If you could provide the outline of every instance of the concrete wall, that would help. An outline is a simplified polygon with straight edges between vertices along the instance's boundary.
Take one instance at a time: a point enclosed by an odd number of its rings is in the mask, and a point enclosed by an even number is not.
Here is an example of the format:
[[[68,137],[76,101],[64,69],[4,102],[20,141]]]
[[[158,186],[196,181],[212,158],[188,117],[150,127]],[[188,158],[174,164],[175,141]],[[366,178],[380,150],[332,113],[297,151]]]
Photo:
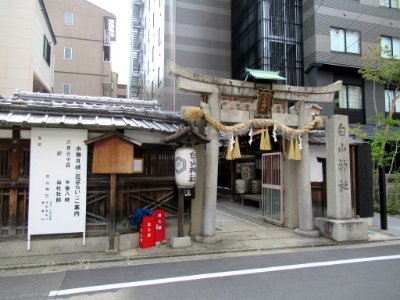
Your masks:
[[[52,58],[50,67],[43,57],[43,51],[44,35],[51,44],[52,51],[53,53],[54,42],[43,12],[41,8],[39,0],[16,1],[12,0],[1,0],[0,5],[0,90],[1,95],[13,96],[14,89],[21,89],[29,91],[33,91],[33,82],[34,78],[42,85],[45,90],[51,91],[53,82],[53,69],[54,61]]]
[[[46,7],[58,41],[55,51],[56,58],[55,65],[55,76],[54,93],[62,93],[62,84],[67,83],[71,84],[71,94],[98,96],[103,96],[103,83],[111,83],[111,62],[103,62],[103,38],[104,16],[115,17],[112,14],[84,0],[71,0],[67,1],[59,0],[45,0]],[[73,21],[73,25],[65,25],[65,12],[70,12],[74,14]],[[64,60],[64,47],[72,48],[72,60]]]

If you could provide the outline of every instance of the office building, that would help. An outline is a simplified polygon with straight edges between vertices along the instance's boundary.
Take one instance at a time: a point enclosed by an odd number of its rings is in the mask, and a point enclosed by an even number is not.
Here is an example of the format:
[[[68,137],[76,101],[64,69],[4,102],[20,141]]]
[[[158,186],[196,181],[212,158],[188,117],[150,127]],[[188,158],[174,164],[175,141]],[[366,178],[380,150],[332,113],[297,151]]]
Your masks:
[[[186,94],[176,90],[174,79],[168,76],[166,65],[169,59],[177,64],[195,71],[201,73],[223,77],[231,77],[231,50],[230,1],[219,0],[215,1],[203,1],[199,2],[179,0],[175,1],[171,0],[132,0],[132,33],[131,70],[129,88],[129,98],[158,99],[164,110],[178,111],[182,105],[198,105],[201,98],[197,95]]]

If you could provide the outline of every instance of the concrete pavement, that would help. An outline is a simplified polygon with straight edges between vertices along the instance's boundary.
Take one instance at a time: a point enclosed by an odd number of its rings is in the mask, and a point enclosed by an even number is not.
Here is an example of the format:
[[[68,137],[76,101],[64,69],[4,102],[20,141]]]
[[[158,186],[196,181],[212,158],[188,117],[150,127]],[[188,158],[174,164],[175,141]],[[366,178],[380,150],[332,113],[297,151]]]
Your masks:
[[[36,268],[50,268],[58,266],[73,266],[86,267],[90,265],[117,262],[122,262],[147,259],[166,259],[176,257],[189,257],[214,254],[249,252],[255,253],[267,250],[272,250],[328,246],[338,245],[339,244],[325,237],[316,238],[299,236],[291,229],[279,227],[266,223],[261,217],[258,208],[250,204],[244,206],[238,203],[232,203],[227,199],[223,199],[218,202],[217,212],[216,235],[223,240],[215,244],[207,243],[192,242],[192,246],[185,248],[172,248],[168,241],[158,246],[144,249],[136,248],[121,251],[114,254],[110,254],[103,251],[99,252],[92,252],[37,255],[10,257],[0,256],[0,275],[10,270],[26,270]],[[400,238],[383,232],[378,229],[371,227],[368,242],[400,240]],[[1,249],[5,245],[0,243]]]

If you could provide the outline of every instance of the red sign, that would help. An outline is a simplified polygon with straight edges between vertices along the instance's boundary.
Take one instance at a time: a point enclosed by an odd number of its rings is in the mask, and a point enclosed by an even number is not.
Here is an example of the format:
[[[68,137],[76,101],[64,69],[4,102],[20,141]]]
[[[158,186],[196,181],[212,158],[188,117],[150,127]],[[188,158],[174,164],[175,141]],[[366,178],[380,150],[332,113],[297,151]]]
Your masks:
[[[165,211],[161,209],[155,209],[154,211],[153,209],[155,220],[155,243],[158,243],[166,240],[166,228]]]
[[[142,248],[147,248],[155,246],[155,216],[144,216],[141,223],[139,231],[139,247]]]

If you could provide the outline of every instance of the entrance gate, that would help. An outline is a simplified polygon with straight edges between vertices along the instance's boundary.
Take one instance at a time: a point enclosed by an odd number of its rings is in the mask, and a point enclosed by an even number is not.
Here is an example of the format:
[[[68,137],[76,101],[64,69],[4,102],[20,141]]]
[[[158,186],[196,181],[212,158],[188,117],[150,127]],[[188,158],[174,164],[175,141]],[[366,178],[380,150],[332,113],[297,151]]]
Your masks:
[[[262,200],[261,207],[263,216],[266,221],[280,225],[283,225],[283,186],[282,157],[281,153],[268,153],[262,155]]]

